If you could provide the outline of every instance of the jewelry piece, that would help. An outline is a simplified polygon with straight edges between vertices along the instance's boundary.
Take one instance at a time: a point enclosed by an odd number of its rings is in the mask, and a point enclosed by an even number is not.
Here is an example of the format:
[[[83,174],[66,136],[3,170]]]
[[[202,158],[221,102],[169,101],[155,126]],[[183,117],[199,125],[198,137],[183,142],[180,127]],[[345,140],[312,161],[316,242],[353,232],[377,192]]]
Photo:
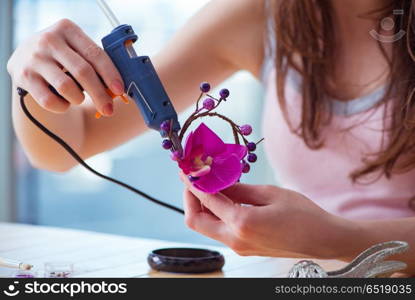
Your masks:
[[[340,270],[327,272],[320,266],[312,261],[308,260],[303,260],[295,264],[288,273],[288,278],[364,278],[387,277],[396,272],[404,269],[407,267],[406,263],[398,261],[384,261],[387,257],[405,252],[409,249],[408,243],[401,241],[391,241],[374,245],[363,252],[359,255],[349,264]]]
[[[192,183],[194,187],[206,193],[214,194],[239,182],[243,174],[250,172],[252,166],[258,159],[257,153],[254,153],[258,144],[265,139],[262,139],[257,142],[252,141],[249,137],[253,130],[250,124],[239,125],[224,115],[217,112],[216,110],[220,104],[229,100],[230,92],[227,88],[219,91],[219,96],[215,97],[208,93],[211,87],[208,82],[202,82],[200,86],[200,94],[196,102],[196,106],[194,111],[185,121],[176,140],[176,144],[184,143],[181,148],[185,151],[176,151],[172,149],[174,145],[174,140],[171,134],[172,123],[169,119],[161,123],[160,128],[161,136],[165,138],[162,142],[162,147],[167,150],[171,150],[171,158],[178,163],[179,167]],[[193,131],[190,132],[185,139],[185,134],[190,128],[194,121],[207,117],[215,117],[226,123],[230,126],[234,137],[234,143],[226,143],[212,130],[203,122]]]

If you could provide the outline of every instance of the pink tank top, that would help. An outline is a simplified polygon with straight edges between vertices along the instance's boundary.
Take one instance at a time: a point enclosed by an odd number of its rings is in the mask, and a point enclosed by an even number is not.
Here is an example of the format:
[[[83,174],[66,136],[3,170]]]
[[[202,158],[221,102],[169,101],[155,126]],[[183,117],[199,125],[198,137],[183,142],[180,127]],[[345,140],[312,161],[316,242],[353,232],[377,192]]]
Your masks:
[[[334,116],[332,122],[325,131],[325,146],[318,150],[309,149],[301,138],[291,132],[279,106],[276,94],[275,70],[269,62],[264,67],[263,80],[266,90],[266,96],[263,118],[263,135],[265,139],[264,145],[268,159],[275,173],[277,183],[283,187],[302,193],[325,210],[339,216],[351,219],[378,219],[408,217],[415,216],[415,200],[411,200],[415,195],[415,170],[399,175],[395,175],[389,180],[383,176],[369,184],[352,183],[349,174],[362,166],[362,158],[367,154],[379,151],[382,140],[383,117],[384,111],[382,105],[376,106],[383,93],[382,88],[364,97],[345,102],[332,100]],[[286,83],[286,96],[289,114],[294,126],[300,119],[302,98],[298,88],[301,83],[300,75],[291,70]]]

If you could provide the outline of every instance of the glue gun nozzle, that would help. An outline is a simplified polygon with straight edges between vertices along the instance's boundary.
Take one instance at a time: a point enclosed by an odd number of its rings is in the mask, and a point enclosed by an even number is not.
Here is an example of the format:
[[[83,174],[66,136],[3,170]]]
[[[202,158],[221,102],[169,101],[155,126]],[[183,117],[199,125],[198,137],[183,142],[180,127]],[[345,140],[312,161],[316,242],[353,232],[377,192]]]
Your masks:
[[[174,151],[178,151],[181,155],[183,153],[183,149],[179,138],[177,132],[173,132],[171,138],[172,143],[173,145],[173,149]]]

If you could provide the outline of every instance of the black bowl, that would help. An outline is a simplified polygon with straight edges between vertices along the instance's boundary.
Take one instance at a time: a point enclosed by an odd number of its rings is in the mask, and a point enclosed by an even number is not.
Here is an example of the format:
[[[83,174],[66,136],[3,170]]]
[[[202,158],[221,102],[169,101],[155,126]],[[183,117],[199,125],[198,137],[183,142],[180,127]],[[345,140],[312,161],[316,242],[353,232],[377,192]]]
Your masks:
[[[189,248],[165,248],[161,249],[153,250],[148,256],[147,260],[152,269],[159,271],[179,273],[206,273],[221,270],[225,262],[223,255],[220,252],[203,249]]]

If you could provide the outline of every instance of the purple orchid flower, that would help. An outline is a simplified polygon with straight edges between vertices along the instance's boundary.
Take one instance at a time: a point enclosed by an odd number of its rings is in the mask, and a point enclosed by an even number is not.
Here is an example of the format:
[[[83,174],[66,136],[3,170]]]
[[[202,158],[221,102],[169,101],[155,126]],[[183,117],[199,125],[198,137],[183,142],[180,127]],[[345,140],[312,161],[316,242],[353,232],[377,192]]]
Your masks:
[[[185,174],[198,179],[193,181],[193,185],[200,190],[207,193],[213,194],[233,185],[238,181],[242,173],[243,165],[241,161],[247,154],[247,148],[241,145],[224,143],[216,134],[202,122],[195,131],[190,133],[187,138],[184,147],[184,153],[182,158],[178,162],[179,166]]]

